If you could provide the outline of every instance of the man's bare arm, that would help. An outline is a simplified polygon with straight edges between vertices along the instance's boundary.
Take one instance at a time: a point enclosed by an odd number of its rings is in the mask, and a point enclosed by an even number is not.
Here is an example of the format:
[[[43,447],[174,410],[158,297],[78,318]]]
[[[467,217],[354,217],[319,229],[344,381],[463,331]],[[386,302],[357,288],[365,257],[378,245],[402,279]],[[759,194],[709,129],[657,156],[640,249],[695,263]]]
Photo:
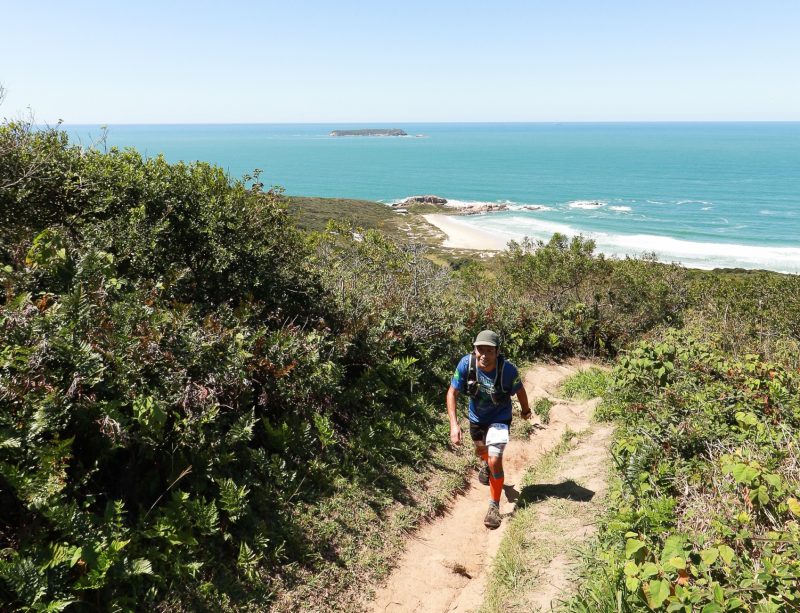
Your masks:
[[[521,408],[521,417],[526,419],[531,416],[531,411],[529,405],[527,394],[523,386],[516,394],[520,404]]]
[[[461,429],[458,423],[457,414],[457,399],[459,394],[458,390],[451,386],[448,390],[446,401],[447,410],[450,423],[450,428],[451,442],[455,445],[460,445],[462,440],[462,434]]]

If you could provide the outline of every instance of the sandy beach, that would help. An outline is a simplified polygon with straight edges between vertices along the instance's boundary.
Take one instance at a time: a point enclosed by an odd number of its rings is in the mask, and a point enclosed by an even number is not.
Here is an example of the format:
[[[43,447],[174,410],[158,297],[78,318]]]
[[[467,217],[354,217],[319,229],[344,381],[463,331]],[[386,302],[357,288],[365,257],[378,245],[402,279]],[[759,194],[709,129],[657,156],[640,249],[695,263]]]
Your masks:
[[[437,214],[424,215],[425,220],[436,227],[447,235],[447,239],[443,242],[443,246],[449,248],[478,250],[485,251],[503,251],[511,238],[491,231],[479,229],[452,216]]]

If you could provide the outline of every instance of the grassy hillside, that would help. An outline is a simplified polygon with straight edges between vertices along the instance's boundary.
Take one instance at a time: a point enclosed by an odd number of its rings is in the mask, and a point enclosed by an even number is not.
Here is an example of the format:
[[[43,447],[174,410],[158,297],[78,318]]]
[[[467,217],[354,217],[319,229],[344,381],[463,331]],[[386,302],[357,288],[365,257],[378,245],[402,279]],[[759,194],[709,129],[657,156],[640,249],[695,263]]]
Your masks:
[[[289,209],[294,215],[299,226],[307,230],[316,231],[325,231],[329,220],[337,220],[351,226],[378,230],[401,237],[403,234],[400,228],[404,221],[403,217],[394,211],[389,206],[370,201],[335,198],[318,198],[294,196],[287,196],[286,201]]]
[[[398,243],[412,244],[427,258],[436,264],[460,267],[476,260],[476,252],[471,250],[443,248],[442,244],[446,237],[440,230],[426,221],[422,215],[430,213],[443,213],[443,206],[417,203],[404,207],[408,214],[402,214],[384,204],[370,201],[334,198],[317,198],[294,196],[286,196],[286,202],[298,225],[307,230],[320,232],[325,230],[329,222],[341,223],[355,230],[377,230]],[[496,270],[491,259],[484,266],[489,270]]]

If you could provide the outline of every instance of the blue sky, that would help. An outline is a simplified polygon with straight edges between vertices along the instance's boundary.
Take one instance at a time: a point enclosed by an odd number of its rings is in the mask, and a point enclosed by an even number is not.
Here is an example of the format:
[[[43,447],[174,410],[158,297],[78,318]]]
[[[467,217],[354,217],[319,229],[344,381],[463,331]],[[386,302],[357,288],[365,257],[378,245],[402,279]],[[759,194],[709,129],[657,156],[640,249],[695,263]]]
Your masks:
[[[8,91],[0,116],[16,117],[30,109],[38,121],[77,123],[143,123],[508,121],[800,120],[800,3],[795,0],[754,2],[705,0],[657,2],[561,0],[489,3],[485,1],[326,2],[184,1],[95,2],[75,1],[5,2],[2,7],[4,25],[0,45],[0,81]]]

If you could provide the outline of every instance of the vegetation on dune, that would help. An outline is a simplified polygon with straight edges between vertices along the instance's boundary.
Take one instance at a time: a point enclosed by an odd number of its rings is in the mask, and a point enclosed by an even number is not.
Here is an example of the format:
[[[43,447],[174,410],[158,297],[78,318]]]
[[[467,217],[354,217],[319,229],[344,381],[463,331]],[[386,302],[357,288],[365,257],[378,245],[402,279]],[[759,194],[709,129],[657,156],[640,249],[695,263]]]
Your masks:
[[[704,273],[695,277],[690,286],[690,308],[687,314],[687,327],[695,336],[712,344],[724,353],[736,357],[742,357],[749,353],[758,353],[770,360],[780,362],[792,368],[800,368],[800,278],[796,275],[782,275],[761,271],[746,274]]]
[[[457,266],[439,266],[403,231],[353,228],[352,218],[307,230],[295,225],[290,202],[277,190],[263,191],[257,175],[236,182],[209,164],[169,164],[160,157],[145,159],[133,150],[103,152],[72,146],[62,132],[13,121],[0,127],[0,470],[0,599],[7,608],[36,610],[160,608],[164,610],[296,608],[298,603],[324,608],[361,584],[351,578],[381,575],[402,532],[441,507],[447,494],[462,486],[468,455],[449,450],[443,395],[454,364],[480,328],[494,328],[505,338],[505,353],[515,361],[580,354],[613,357],[637,337],[681,322],[690,311],[694,322],[717,321],[721,339],[755,341],[772,356],[788,356],[797,339],[794,319],[782,315],[778,332],[766,324],[775,306],[754,300],[744,306],[722,281],[689,278],[680,268],[637,259],[614,261],[595,255],[592,241],[556,236],[546,244],[516,244],[489,266],[461,260]],[[793,279],[768,277],[772,291],[797,291]],[[695,434],[675,426],[675,450]],[[720,305],[744,309],[735,320],[719,314]],[[665,387],[646,378],[651,393],[665,395]],[[781,469],[759,456],[758,463],[776,475]],[[649,553],[659,542],[641,535]],[[426,491],[428,480],[443,490]]]
[[[349,199],[315,198],[309,197],[287,196],[286,201],[289,209],[294,215],[298,226],[308,230],[321,232],[326,230],[329,221],[334,219],[341,223],[349,224],[352,228],[377,229],[389,234],[399,231],[398,227],[404,220],[389,207],[375,202]]]

